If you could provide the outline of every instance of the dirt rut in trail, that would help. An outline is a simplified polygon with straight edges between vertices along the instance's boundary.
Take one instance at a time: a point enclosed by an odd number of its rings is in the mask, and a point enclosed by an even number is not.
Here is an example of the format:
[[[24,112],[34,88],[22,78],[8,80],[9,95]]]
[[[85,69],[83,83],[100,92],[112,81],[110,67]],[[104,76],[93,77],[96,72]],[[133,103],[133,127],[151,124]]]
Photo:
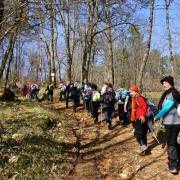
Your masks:
[[[98,124],[94,124],[93,120],[86,114],[82,108],[78,108],[76,113],[73,113],[70,108],[66,109],[64,103],[52,103],[45,106],[58,110],[68,120],[70,125],[72,129],[73,134],[76,138],[76,146],[71,150],[76,153],[76,160],[74,164],[72,164],[73,168],[69,177],[70,179],[77,180],[108,180],[131,179],[141,180],[143,179],[176,180],[180,179],[180,175],[174,176],[166,172],[167,161],[166,148],[162,149],[162,145],[158,145],[150,135],[148,137],[148,143],[150,151],[148,155],[144,156],[138,156],[138,149],[139,147],[132,133],[132,128],[131,124],[126,127],[120,127],[118,119],[113,119],[113,126],[112,130],[109,130],[104,122],[99,122]]]

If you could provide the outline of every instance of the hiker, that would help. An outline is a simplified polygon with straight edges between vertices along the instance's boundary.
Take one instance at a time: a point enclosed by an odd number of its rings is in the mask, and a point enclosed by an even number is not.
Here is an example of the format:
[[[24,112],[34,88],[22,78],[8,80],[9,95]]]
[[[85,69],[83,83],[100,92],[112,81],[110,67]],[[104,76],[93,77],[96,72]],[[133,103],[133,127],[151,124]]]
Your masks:
[[[91,106],[92,110],[91,111],[93,119],[95,124],[98,122],[98,110],[100,106],[100,94],[97,89],[97,85],[96,84],[92,84],[91,86],[92,90],[92,99]]]
[[[54,102],[53,101],[53,96],[54,86],[50,83],[49,82],[45,90],[46,92],[47,90],[47,97],[48,101]]]
[[[132,85],[129,90],[132,98],[131,107],[131,119],[134,130],[134,134],[138,143],[140,144],[140,151],[139,155],[145,155],[147,151],[147,137],[148,127],[147,123],[146,118],[147,105],[144,98],[139,94],[139,89],[136,85]]]
[[[68,92],[66,102],[67,100],[66,105],[67,108],[68,106],[68,100],[71,95],[72,104],[73,112],[76,112],[76,108],[77,108],[79,104],[78,105],[80,96],[80,90],[78,90],[78,88],[72,83],[70,86],[70,88]]]
[[[178,91],[174,88],[174,80],[172,76],[166,76],[160,81],[165,91],[164,92],[161,97],[158,105],[159,113],[155,116],[154,121],[155,121],[159,120],[162,116],[163,120],[163,123],[165,127],[166,135],[167,148],[168,160],[168,166],[167,170],[172,174],[177,174],[177,166],[180,165],[180,145],[177,141],[178,135],[180,131],[180,117],[178,116],[177,109],[177,105],[180,101],[180,95]]]
[[[116,94],[116,98],[118,102],[118,110],[119,120],[121,125],[124,125],[128,123],[128,119],[127,114],[129,106],[128,107],[130,100],[130,93],[122,86],[121,88],[117,90]]]
[[[30,94],[30,99],[34,100],[32,101],[38,100],[39,100],[39,99],[37,95],[40,89],[40,87],[36,84],[32,84],[31,87],[30,93],[29,96]]]
[[[81,86],[79,81],[75,81],[74,84],[74,86],[77,88],[78,92],[78,96],[79,94],[77,105],[80,106],[80,102],[81,92]]]
[[[28,86],[25,84],[20,87],[21,94],[22,96],[26,96],[28,93]]]
[[[102,98],[103,110],[105,118],[106,123],[107,123],[109,131],[112,127],[112,114],[114,111],[114,106],[116,101],[115,98],[115,92],[114,92],[112,84],[108,84],[106,88],[106,92],[103,94]]]
[[[85,83],[84,87],[83,96],[84,104],[86,113],[89,114],[90,114],[91,110],[91,99],[92,91],[90,83]]]
[[[72,84],[69,82],[67,82],[65,93],[66,95],[65,94],[66,98],[66,108],[68,108],[68,104],[69,100],[70,96],[69,98],[70,94],[71,88],[70,88]]]
[[[63,99],[66,100],[66,87],[64,83],[60,83],[58,89],[59,87],[59,96],[60,94],[59,101],[63,102],[62,101]],[[64,96],[64,98],[61,97]]]

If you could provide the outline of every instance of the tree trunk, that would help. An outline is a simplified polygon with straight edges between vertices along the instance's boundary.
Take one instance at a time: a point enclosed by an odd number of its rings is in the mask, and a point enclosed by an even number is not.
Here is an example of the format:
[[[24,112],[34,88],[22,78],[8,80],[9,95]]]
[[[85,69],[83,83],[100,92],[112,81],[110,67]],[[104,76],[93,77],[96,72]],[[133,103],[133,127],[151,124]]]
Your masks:
[[[112,34],[111,28],[109,28],[108,31],[108,39],[109,37],[108,44],[108,50],[109,48],[108,55],[109,59],[107,59],[111,62],[109,62],[110,64],[110,68],[109,66],[110,70],[110,81],[114,86],[114,64],[113,49]]]
[[[13,60],[13,52],[14,48],[14,44],[13,42],[13,47],[11,48],[9,60],[6,74],[5,85],[5,89],[6,89],[9,77],[10,70],[11,64]],[[15,42],[15,41],[14,40],[14,42]]]
[[[107,32],[108,48],[108,60],[107,58],[108,63],[108,67],[109,81],[110,82],[114,85],[114,64],[113,49],[113,45],[112,32],[112,28],[108,28]],[[105,6],[105,11],[106,21],[107,27],[111,27],[112,26],[110,14],[110,6],[108,1]]]
[[[153,22],[154,6],[154,0],[151,0],[150,3],[150,13],[148,25],[148,35],[147,39],[145,52],[143,58],[142,65],[141,63],[140,70],[138,76],[138,81],[137,79],[138,85],[139,87],[142,92],[142,81],[145,68],[149,55],[151,43],[151,39],[152,31]]]
[[[2,78],[5,67],[10,53],[12,48],[13,48],[14,38],[14,33],[12,33],[10,37],[9,44],[3,57],[2,60],[0,68],[0,80]]]
[[[173,61],[174,57],[173,59],[172,44],[172,40],[170,28],[169,16],[169,12],[170,0],[165,0],[166,15],[166,28],[168,35],[168,41],[169,55],[169,61],[171,68],[171,72],[172,76],[176,77],[175,76],[174,67]]]
[[[88,1],[88,8],[87,10],[88,14],[88,18],[86,26],[86,30],[85,35],[83,39],[84,43],[83,53],[82,66],[82,81],[88,81],[89,68],[90,66],[91,60],[92,48],[94,40],[94,35],[95,29],[94,22],[96,11],[95,13],[95,8],[97,4],[93,3],[95,2],[91,0],[92,1]]]
[[[1,30],[2,24],[4,13],[4,0],[0,0],[0,33],[1,35]]]
[[[51,2],[50,5],[50,11],[49,9],[50,13],[49,11],[50,15],[50,57],[52,65],[52,71],[53,75],[52,78],[54,87],[56,87],[56,70],[55,65],[54,46],[54,15],[53,6],[53,2]]]

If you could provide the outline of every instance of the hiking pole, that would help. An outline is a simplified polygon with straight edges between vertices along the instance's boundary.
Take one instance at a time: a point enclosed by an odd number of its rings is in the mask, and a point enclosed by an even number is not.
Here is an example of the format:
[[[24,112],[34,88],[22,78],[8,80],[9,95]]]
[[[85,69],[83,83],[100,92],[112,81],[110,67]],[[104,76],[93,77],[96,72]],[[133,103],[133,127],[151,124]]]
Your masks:
[[[152,121],[148,121],[147,124],[149,128],[149,129],[151,132],[153,137],[158,143],[159,145],[160,143],[156,136],[154,132],[153,127]]]

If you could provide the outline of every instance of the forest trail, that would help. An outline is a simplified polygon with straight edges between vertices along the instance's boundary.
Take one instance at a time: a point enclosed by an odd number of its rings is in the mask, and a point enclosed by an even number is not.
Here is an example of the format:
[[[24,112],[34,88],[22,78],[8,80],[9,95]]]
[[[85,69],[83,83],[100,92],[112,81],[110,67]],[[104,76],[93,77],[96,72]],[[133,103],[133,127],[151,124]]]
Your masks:
[[[139,147],[132,133],[132,126],[131,124],[125,127],[120,127],[117,117],[113,119],[113,125],[112,130],[109,130],[104,122],[100,120],[99,124],[94,124],[93,120],[85,113],[83,108],[81,107],[78,108],[76,113],[73,113],[71,107],[65,109],[65,103],[54,103],[52,104],[44,104],[44,106],[55,110],[60,112],[60,114],[64,116],[67,121],[69,121],[69,125],[72,130],[72,134],[67,135],[67,140],[70,141],[76,137],[76,146],[72,150],[76,155],[76,157],[72,155],[75,159],[72,165],[73,167],[69,175],[71,179],[76,180],[107,180],[130,179],[142,180],[143,179],[155,179],[176,180],[180,179],[180,175],[174,176],[170,174],[166,171],[167,161],[166,148],[163,148],[162,145],[158,145],[154,139],[153,139],[149,133],[148,138],[148,143],[150,151],[148,155],[144,156],[138,156],[138,149]]]

